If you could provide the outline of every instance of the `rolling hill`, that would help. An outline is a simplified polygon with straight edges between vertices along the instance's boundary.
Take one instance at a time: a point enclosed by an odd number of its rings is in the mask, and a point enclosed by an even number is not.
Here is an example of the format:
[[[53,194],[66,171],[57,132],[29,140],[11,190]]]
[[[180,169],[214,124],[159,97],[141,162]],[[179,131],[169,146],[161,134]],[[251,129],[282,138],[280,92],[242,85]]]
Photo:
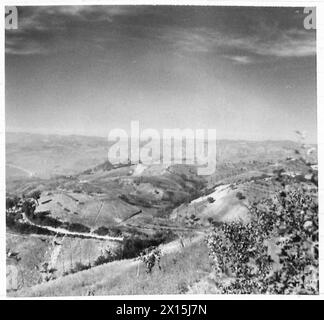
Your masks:
[[[138,274],[143,284],[139,287],[129,281],[123,282],[137,272],[138,264],[133,258],[142,250],[152,245],[159,245],[165,252],[163,267],[169,275],[169,280],[165,282],[162,274],[157,273],[153,275],[166,293],[188,292],[212,270],[210,266],[202,267],[201,262],[209,259],[203,239],[214,222],[218,224],[239,220],[247,224],[250,220],[249,204],[272,196],[282,188],[281,182],[276,180],[278,173],[312,192],[315,177],[309,173],[309,164],[299,158],[296,152],[298,144],[287,141],[252,142],[248,141],[218,141],[218,160],[215,173],[210,176],[197,176],[197,166],[182,164],[165,165],[161,164],[147,165],[136,163],[114,165],[105,158],[107,148],[105,139],[74,136],[53,136],[8,134],[6,152],[7,160],[7,195],[10,199],[16,196],[28,199],[36,190],[40,193],[35,210],[31,218],[44,234],[36,234],[31,227],[20,233],[7,227],[7,264],[19,268],[19,291],[9,291],[14,295],[43,295],[86,294],[90,289],[99,294],[148,293],[155,292],[143,270]],[[118,243],[94,235],[122,235],[126,241]],[[45,229],[53,224],[60,226],[61,233],[54,234]],[[99,279],[105,274],[115,271],[117,267],[118,271],[102,284]],[[80,228],[80,233],[64,232],[65,228]],[[316,152],[308,157],[308,162],[316,164]],[[29,221],[18,217],[16,223],[27,226]],[[196,267],[203,273],[197,276],[194,271]],[[190,252],[197,256],[187,257],[184,252]],[[186,242],[186,247],[181,249],[182,241]],[[180,274],[186,275],[187,281]]]

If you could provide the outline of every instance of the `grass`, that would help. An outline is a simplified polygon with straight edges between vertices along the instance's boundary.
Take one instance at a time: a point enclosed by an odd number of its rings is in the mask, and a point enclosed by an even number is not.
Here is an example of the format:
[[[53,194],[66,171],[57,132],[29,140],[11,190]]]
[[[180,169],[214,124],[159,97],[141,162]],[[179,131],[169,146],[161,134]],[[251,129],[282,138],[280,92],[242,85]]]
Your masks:
[[[144,265],[140,264],[139,276],[137,278],[137,268],[130,269],[126,272],[115,279],[116,285],[111,285],[107,287],[105,283],[98,287],[97,286],[96,294],[103,295],[107,294],[120,295],[130,294],[134,295],[167,294],[177,294],[184,293],[192,285],[200,279],[205,272],[209,270],[210,266],[208,258],[207,249],[204,243],[200,242],[192,245],[179,252],[175,252],[162,257],[161,262],[161,272],[156,265],[151,274],[147,274]]]
[[[179,294],[184,293],[207,273],[211,271],[211,267],[205,242],[201,241],[190,244],[181,250],[164,255],[161,259],[161,272],[156,265],[151,274],[147,274],[143,264],[135,260],[125,260],[117,261],[61,278],[57,280],[39,285],[16,293],[18,296],[67,296],[86,295],[89,290],[93,290],[96,295],[135,295],[144,294],[148,295],[153,294]]]
[[[6,245],[7,249],[13,252],[18,253],[18,256],[20,259],[18,263],[15,263],[14,259],[7,258],[7,266],[12,264],[16,265],[19,271],[18,276],[18,287],[27,286],[31,286],[36,284],[40,282],[41,276],[36,267],[46,260],[47,256],[47,251],[49,247],[49,243],[46,241],[41,241],[40,238],[21,235],[11,234],[7,233],[6,240]]]

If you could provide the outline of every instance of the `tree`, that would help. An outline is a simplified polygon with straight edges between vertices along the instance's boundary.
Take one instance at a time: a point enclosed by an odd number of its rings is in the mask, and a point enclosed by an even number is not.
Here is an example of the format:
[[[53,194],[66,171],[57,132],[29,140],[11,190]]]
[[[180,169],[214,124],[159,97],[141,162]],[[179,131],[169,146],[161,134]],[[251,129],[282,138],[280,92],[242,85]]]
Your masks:
[[[39,204],[38,201],[39,200],[41,195],[41,191],[37,190],[33,191],[29,196],[29,197],[34,199],[37,203],[37,205]]]
[[[6,197],[6,208],[7,210],[17,205],[19,201],[19,198],[16,196],[12,197],[14,198],[8,197]]]
[[[35,199],[35,201],[32,200],[27,198],[27,199],[22,200],[21,210],[25,213],[27,217],[32,217],[35,211],[36,207]]]

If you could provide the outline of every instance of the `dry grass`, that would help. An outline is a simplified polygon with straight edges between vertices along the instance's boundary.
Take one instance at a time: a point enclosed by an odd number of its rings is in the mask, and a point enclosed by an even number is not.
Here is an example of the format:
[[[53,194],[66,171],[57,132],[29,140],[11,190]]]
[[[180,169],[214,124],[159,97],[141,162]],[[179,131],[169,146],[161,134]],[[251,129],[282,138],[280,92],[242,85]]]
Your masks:
[[[49,257],[48,250],[51,244],[47,241],[41,241],[41,237],[35,237],[19,235],[7,233],[6,240],[6,244],[7,250],[10,250],[12,252],[18,253],[19,262],[16,262],[15,259],[7,258],[7,265],[13,264],[17,266],[18,270],[18,288],[20,287],[31,286],[37,284],[41,279],[41,274],[39,273],[38,266],[45,261]]]
[[[210,272],[211,269],[206,244],[202,240],[191,244],[180,250],[164,255],[161,259],[161,272],[156,266],[150,275],[146,273],[144,265],[135,260],[127,260],[117,261],[75,274],[64,277],[60,279],[17,292],[18,296],[67,296],[86,295],[89,290],[93,290],[96,295],[114,295],[165,294],[179,294],[187,292],[190,286],[199,281],[205,274]]]

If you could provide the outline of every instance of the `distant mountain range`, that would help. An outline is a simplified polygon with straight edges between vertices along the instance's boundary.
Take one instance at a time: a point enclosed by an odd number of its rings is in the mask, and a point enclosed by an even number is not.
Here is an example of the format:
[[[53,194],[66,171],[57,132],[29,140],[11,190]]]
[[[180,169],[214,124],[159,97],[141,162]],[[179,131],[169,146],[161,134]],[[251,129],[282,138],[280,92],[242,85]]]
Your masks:
[[[52,135],[15,133],[6,133],[6,179],[27,178],[31,176],[44,178],[48,178],[52,176],[74,174],[97,166],[107,161],[108,148],[109,146],[107,139],[101,137]],[[276,141],[217,140],[217,160],[221,162],[231,162],[259,160],[276,160],[294,156],[295,150],[300,148],[300,145],[296,142],[286,140]],[[312,156],[315,160],[317,157],[317,145],[308,145],[307,147],[315,147],[315,151]]]

